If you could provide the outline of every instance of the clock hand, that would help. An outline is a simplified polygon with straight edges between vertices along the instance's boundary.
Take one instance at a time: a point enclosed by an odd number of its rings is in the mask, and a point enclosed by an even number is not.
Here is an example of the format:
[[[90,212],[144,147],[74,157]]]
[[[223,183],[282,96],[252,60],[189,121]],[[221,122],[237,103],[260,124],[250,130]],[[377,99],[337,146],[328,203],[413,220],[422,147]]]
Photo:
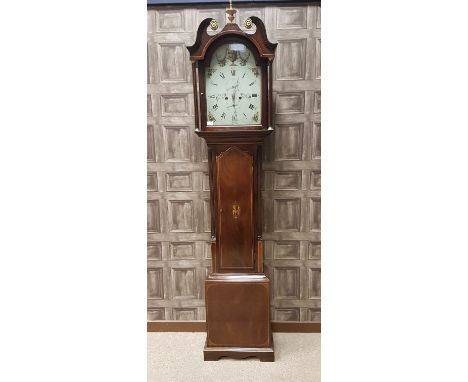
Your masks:
[[[233,104],[229,106],[226,107],[230,108],[234,108],[234,113],[235,119],[237,119],[236,100],[236,91],[234,91],[231,95],[232,100]]]
[[[236,95],[237,89],[236,87],[234,91],[231,95],[232,100],[233,104],[232,106],[235,108],[236,104]]]
[[[236,85],[229,87],[228,90],[233,89],[237,89],[239,85],[239,79],[237,79]]]
[[[237,79],[236,85],[234,87],[234,91],[232,95],[233,101],[235,104],[235,97],[238,90],[239,84],[239,79]]]

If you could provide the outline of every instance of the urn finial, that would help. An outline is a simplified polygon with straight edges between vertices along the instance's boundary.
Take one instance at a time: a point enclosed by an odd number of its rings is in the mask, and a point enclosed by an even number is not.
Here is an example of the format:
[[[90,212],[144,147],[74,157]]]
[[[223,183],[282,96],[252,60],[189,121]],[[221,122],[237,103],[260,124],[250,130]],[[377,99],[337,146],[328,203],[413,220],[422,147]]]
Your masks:
[[[233,23],[235,18],[236,10],[232,8],[232,0],[229,0],[229,7],[230,8],[226,9],[226,13],[228,14],[228,18],[231,24],[232,23]]]

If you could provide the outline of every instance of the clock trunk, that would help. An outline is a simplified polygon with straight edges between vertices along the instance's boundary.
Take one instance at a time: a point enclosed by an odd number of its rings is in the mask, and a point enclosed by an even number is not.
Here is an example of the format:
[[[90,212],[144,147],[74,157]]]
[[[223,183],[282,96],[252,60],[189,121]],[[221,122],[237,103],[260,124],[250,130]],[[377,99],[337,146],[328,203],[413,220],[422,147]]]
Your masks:
[[[253,157],[251,153],[244,151],[237,147],[232,146],[216,155],[216,181],[217,221],[218,243],[216,255],[219,261],[218,272],[255,272],[254,217],[253,205],[254,179]]]

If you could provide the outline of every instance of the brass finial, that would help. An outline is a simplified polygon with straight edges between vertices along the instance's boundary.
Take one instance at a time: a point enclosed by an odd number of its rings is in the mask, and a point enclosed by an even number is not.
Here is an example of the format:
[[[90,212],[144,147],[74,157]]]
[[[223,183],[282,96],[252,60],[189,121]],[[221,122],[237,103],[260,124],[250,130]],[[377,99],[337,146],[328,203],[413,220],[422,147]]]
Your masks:
[[[247,18],[244,23],[244,25],[247,29],[251,29],[252,27],[252,20],[249,18]]]
[[[228,18],[231,24],[232,23],[233,23],[235,18],[236,10],[232,8],[232,0],[229,0],[229,9],[226,10],[227,15],[228,13]]]

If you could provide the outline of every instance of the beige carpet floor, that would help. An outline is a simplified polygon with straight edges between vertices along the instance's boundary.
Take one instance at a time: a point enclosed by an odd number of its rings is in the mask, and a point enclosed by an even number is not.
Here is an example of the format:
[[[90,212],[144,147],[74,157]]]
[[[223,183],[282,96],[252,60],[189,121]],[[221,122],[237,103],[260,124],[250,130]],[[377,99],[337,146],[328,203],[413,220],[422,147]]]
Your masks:
[[[243,360],[238,360],[223,358],[218,361],[203,361],[203,350],[206,333],[187,333],[153,332],[148,334],[147,340],[148,356],[148,382],[239,382],[284,382],[320,382],[320,334],[310,333],[274,333],[275,362],[261,362],[255,358],[250,358]]]

